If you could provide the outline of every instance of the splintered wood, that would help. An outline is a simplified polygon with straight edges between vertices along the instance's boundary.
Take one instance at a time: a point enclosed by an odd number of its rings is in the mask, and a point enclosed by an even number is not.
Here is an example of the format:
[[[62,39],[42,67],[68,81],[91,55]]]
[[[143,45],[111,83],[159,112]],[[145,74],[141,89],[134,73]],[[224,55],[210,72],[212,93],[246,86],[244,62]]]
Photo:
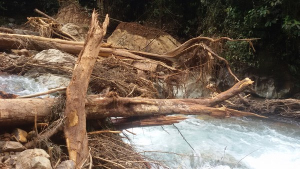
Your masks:
[[[102,41],[104,35],[105,35],[109,20],[107,15],[102,27],[100,27],[97,19],[98,15],[93,11],[92,17],[91,24],[84,47],[80,54],[79,54],[77,62],[74,68],[72,78],[70,83],[66,91],[66,107],[65,111],[66,121],[64,130],[66,142],[69,154],[69,159],[74,161],[76,164],[76,168],[81,168],[85,162],[87,158],[89,153],[88,146],[88,141],[86,127],[86,119],[85,102],[87,90],[91,74],[98,54],[100,50],[100,44]]]

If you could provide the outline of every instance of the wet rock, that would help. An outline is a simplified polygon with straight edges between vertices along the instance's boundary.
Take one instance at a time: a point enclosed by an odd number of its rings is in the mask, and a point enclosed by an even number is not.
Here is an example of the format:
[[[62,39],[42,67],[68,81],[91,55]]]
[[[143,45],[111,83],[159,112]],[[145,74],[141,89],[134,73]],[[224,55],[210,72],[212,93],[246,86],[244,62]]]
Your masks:
[[[257,94],[262,97],[267,98],[274,98],[276,93],[275,88],[274,79],[270,78],[262,77],[257,79],[256,78],[255,84],[255,88],[254,88]]]
[[[18,128],[14,130],[13,134],[18,142],[24,143],[27,142],[27,138],[28,134],[27,132],[21,129]]]
[[[182,99],[183,98],[192,98],[209,97],[212,92],[206,88],[206,85],[201,83],[198,78],[199,77],[193,76],[191,76],[180,80],[184,81],[185,85],[183,85],[175,86],[171,88],[173,93],[174,98]],[[162,94],[158,97],[162,98],[169,97],[173,97],[171,96],[161,95],[164,93],[161,91],[165,91],[168,89],[164,88],[168,85],[161,84],[160,83],[158,87],[159,93]],[[209,79],[210,77],[211,76],[207,76],[203,78]]]
[[[129,23],[123,22],[118,25],[118,26],[109,38],[107,42],[112,44],[113,46],[120,47],[124,47],[131,50],[150,52],[152,53],[161,54],[168,52],[173,49],[180,45],[180,43],[175,40],[172,36],[158,29],[143,26],[137,23]]]
[[[190,78],[192,79],[187,80],[185,86],[174,87],[173,90],[173,91],[175,98],[195,98],[206,97],[210,96],[210,91],[206,90],[204,90],[205,86],[204,86],[197,81],[197,79],[196,79]]]
[[[2,147],[2,151],[5,152],[14,151],[18,152],[19,151],[25,150],[25,148],[21,143],[14,141],[5,141],[5,142]]]
[[[286,97],[293,89],[293,85],[286,82],[286,83],[283,87],[279,87],[279,86],[275,84],[278,84],[278,81],[274,80],[273,78],[267,77],[255,77],[257,78],[253,78],[254,82],[254,88],[256,92],[256,94],[262,97],[269,99],[277,99]]]
[[[71,160],[67,160],[62,162],[54,169],[75,169],[75,162]]]
[[[51,164],[49,158],[50,156],[42,149],[28,149],[18,154],[16,164],[16,169],[34,169],[32,168],[39,169],[52,169]]]

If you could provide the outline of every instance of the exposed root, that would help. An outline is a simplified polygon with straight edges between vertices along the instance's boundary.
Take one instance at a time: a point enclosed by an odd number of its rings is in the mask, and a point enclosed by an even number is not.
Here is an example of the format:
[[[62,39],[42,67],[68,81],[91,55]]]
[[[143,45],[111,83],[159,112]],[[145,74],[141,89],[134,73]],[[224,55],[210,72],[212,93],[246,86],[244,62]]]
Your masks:
[[[233,105],[226,104],[226,106],[235,109],[244,111],[248,111],[264,115],[280,115],[284,117],[289,117],[299,119],[300,117],[300,100],[294,99],[275,99],[271,100],[255,99],[248,99],[244,98],[242,101],[240,98],[235,97],[229,100],[235,104],[231,104]],[[246,100],[246,105],[245,103]]]

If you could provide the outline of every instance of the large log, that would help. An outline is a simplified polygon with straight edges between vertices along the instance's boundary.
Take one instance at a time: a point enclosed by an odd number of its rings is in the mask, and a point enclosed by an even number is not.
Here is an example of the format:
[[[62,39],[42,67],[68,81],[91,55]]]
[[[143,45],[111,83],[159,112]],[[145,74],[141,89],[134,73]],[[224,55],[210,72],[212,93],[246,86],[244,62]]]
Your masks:
[[[0,49],[17,49],[24,48],[34,50],[38,50],[53,49],[57,49],[70,53],[78,55],[83,48],[84,43],[82,42],[77,42],[69,41],[58,39],[54,39],[37,36],[31,35],[8,34],[5,33],[0,33]]]
[[[208,42],[212,43],[220,41],[245,41],[249,42],[250,46],[254,49],[251,41],[258,39],[232,39],[225,37],[214,39],[206,37],[197,37],[189,40],[180,46],[173,50],[164,54],[156,54],[138,51],[127,50],[125,49],[120,49],[104,43],[102,44],[100,49],[99,56],[104,57],[110,56],[112,55],[139,60],[146,60],[150,62],[156,62],[158,64],[171,70],[177,70],[170,65],[178,65],[178,57],[192,49],[199,48],[203,49],[212,54],[215,58],[224,62],[227,68],[234,77],[236,79],[237,79],[230,70],[228,62],[224,59],[220,57],[215,53],[207,46],[203,43],[199,44],[201,42]],[[83,48],[84,42],[77,42],[59,39],[46,38],[44,37],[29,35],[10,34],[4,33],[0,33],[0,49],[18,49],[23,48],[35,50],[39,50],[52,49],[52,48],[61,50],[70,53],[78,55]]]
[[[34,124],[35,114],[37,117],[37,121],[40,122],[47,118],[47,116],[50,116],[52,108],[56,105],[56,101],[58,101],[58,99],[50,98],[44,98],[42,99],[36,98],[32,99],[0,99],[0,126],[9,126],[27,124]]]
[[[66,40],[49,38],[31,35],[9,34],[0,32],[0,49],[18,49],[23,48],[35,50],[41,50],[52,49],[52,48],[60,50],[77,55],[83,49],[84,43],[80,42],[70,41]],[[125,57],[136,59],[146,59],[139,55],[145,56],[146,58],[150,58],[159,60],[168,61],[169,63],[175,61],[167,57],[171,57],[170,56],[154,54],[150,53],[135,51],[131,51],[123,49],[119,49],[114,47],[112,47],[108,44],[102,43],[100,49],[99,56],[103,56],[106,57],[112,54]]]
[[[47,38],[38,36],[13,34],[0,33],[0,49],[17,49],[24,48],[33,50],[37,50],[56,49],[69,53],[73,54],[78,55],[83,48],[83,42],[77,42],[58,39]],[[98,55],[102,57],[107,57],[113,55],[137,60],[141,60],[145,61],[149,63],[155,63],[164,67],[171,70],[177,70],[171,66],[177,61],[164,55],[160,55],[149,53],[143,52],[131,51],[124,49],[119,49],[103,43],[100,48],[99,54]]]
[[[135,98],[120,98],[100,97],[97,95],[91,95],[87,97],[85,108],[87,115],[87,119],[99,119],[109,117],[120,117],[143,116],[159,115],[182,114],[189,114],[193,115],[206,114],[219,117],[240,116],[261,116],[248,112],[242,112],[231,109],[223,108],[217,108],[211,107],[236,95],[253,83],[250,79],[246,78],[238,83],[228,90],[213,98],[207,99],[157,99]],[[54,98],[46,98],[42,99],[38,98],[32,98],[30,99],[0,99],[0,126],[6,126],[16,124],[34,123],[35,114],[37,114],[38,119],[37,120],[41,122],[42,120],[51,115],[51,110],[58,100]]]

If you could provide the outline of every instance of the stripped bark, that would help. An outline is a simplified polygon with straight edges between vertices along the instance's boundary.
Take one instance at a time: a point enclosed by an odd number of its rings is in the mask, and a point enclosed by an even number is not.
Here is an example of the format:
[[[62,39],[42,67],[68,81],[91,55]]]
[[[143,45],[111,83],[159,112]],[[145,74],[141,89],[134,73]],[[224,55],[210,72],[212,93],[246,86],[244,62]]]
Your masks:
[[[100,44],[106,32],[106,30],[109,20],[107,16],[103,24],[103,28],[100,27],[97,18],[98,15],[93,11],[92,17],[91,24],[84,47],[81,53],[79,54],[78,59],[73,72],[72,79],[66,91],[66,107],[65,111],[66,121],[64,130],[66,142],[69,154],[69,159],[74,161],[76,165],[76,168],[81,168],[85,162],[87,158],[89,153],[88,146],[88,142],[86,130],[86,123],[85,102],[86,94],[91,74],[98,54],[100,50]]]

